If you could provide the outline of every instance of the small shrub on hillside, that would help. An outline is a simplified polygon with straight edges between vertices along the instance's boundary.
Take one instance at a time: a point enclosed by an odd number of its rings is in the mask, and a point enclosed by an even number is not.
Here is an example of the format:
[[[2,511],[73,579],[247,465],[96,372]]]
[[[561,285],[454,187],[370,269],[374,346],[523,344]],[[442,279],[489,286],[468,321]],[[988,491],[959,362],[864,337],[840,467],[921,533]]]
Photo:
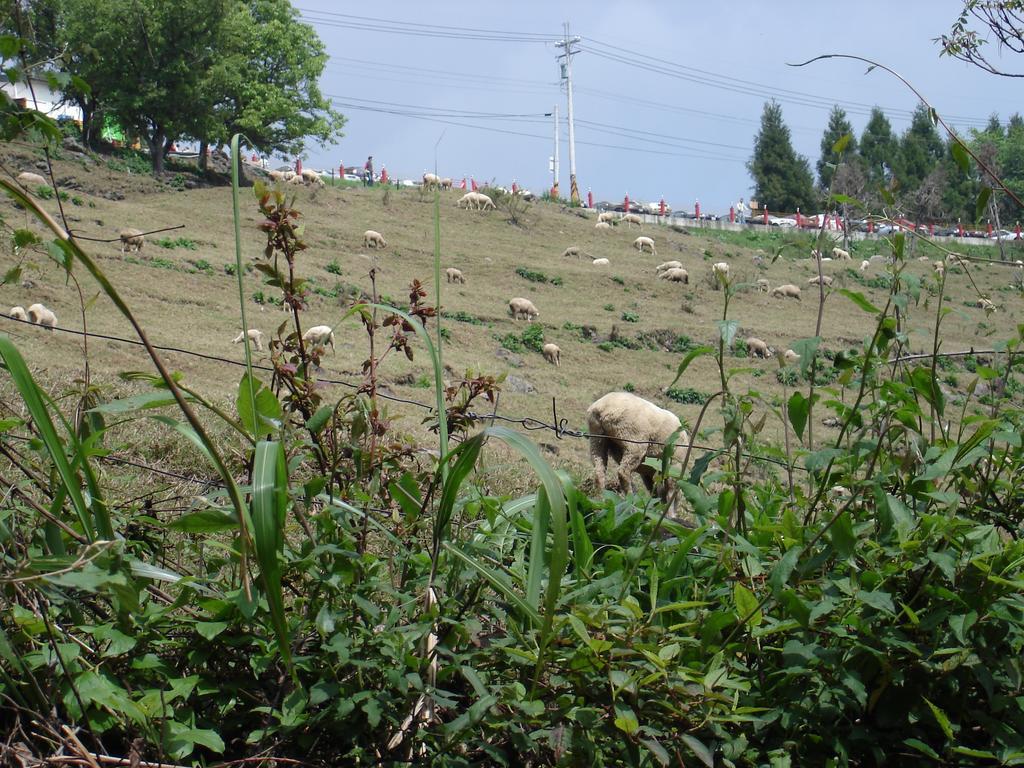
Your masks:
[[[181,191],[185,189],[185,177],[180,173],[176,173],[171,179],[168,183],[170,187],[176,190]]]
[[[341,265],[335,260],[333,260],[326,265],[325,270],[329,273],[337,275],[342,275]]]
[[[226,275],[231,276],[235,275],[237,272],[236,265],[229,263],[224,265],[224,271]]]
[[[257,289],[251,296],[252,300],[256,303],[262,305],[267,303],[266,297],[262,289]]]
[[[501,346],[510,351],[518,353],[523,351],[523,344],[519,336],[514,333],[507,333],[501,338],[500,342]]]
[[[635,387],[633,383],[628,382],[623,385],[623,391],[632,393],[635,392]]]
[[[624,311],[621,315],[621,319],[626,322],[635,323],[639,322],[639,316],[637,313],[629,311]]]
[[[209,274],[213,274],[213,268],[209,261],[204,259],[190,260],[190,262],[197,271],[203,272]]]
[[[144,262],[149,265],[158,268],[176,271],[180,268],[174,261],[160,257],[154,257]]]
[[[597,344],[597,348],[605,352],[610,352],[614,350],[616,345],[609,341],[605,341]]]
[[[86,203],[84,201],[81,197],[75,196],[71,196],[71,203],[76,206],[82,206]]]
[[[603,306],[603,310],[610,312],[614,312],[615,308],[614,304],[608,303]]]
[[[541,352],[544,342],[544,333],[543,326],[539,323],[533,323],[524,330],[521,335],[523,346],[537,352]]]
[[[549,283],[555,285],[563,285],[562,279],[558,277],[550,278],[542,272],[533,270],[523,267],[516,267],[515,274],[531,282],[542,283]]]
[[[166,249],[171,249],[182,248],[190,250],[197,250],[198,246],[194,240],[186,237],[179,237],[175,238],[165,237],[164,238],[154,241],[156,245]]]
[[[777,382],[788,387],[793,387],[800,383],[800,374],[799,370],[793,367],[785,367],[777,370],[775,374]]]
[[[464,311],[460,310],[454,312],[442,311],[441,315],[443,318],[473,325],[484,325],[485,323],[475,316]]]
[[[615,283],[616,283],[621,286],[625,286],[625,282],[623,278],[616,276],[614,276],[610,279]]]
[[[53,189],[49,186],[42,185],[36,188],[36,196],[42,199],[50,200],[54,197]]]
[[[674,401],[683,404],[703,405],[708,399],[709,395],[687,386],[686,388],[670,388],[666,391],[666,395]]]
[[[152,166],[148,157],[141,152],[130,150],[122,150],[107,160],[107,167],[112,171],[131,174],[148,175],[152,174]]]
[[[749,349],[745,339],[736,338],[733,343],[733,356],[741,358],[745,358],[749,356]]]
[[[440,338],[446,341],[451,341],[452,338],[452,334],[450,329],[443,327],[439,329]]]

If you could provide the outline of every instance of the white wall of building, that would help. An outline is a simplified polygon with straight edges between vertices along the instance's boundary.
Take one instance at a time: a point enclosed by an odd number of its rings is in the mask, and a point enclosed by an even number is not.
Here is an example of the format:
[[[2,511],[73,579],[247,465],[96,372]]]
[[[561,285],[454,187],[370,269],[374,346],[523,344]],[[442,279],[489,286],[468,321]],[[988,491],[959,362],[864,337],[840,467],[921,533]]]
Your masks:
[[[26,99],[28,107],[33,108],[55,119],[65,117],[81,122],[82,116],[80,108],[72,103],[61,103],[62,95],[52,90],[46,80],[33,78],[31,84],[31,91],[28,84],[23,82],[12,83],[6,82],[0,84],[1,89],[14,99]]]

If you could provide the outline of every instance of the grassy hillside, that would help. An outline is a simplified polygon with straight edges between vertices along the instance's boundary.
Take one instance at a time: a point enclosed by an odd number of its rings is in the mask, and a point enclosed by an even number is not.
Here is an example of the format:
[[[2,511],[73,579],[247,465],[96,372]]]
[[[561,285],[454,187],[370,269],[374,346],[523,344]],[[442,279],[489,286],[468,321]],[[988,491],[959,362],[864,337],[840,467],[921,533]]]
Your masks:
[[[711,357],[697,361],[676,386],[677,403],[664,393],[684,352],[692,345],[717,343],[724,294],[711,276],[711,262],[728,261],[734,283],[793,282],[803,289],[803,301],[782,300],[750,290],[733,298],[728,315],[739,322],[737,340],[757,335],[779,350],[814,334],[818,311],[817,290],[806,282],[815,273],[808,235],[777,233],[718,233],[646,225],[641,232],[654,238],[658,255],[637,252],[631,245],[638,229],[595,230],[593,217],[548,203],[531,204],[515,224],[505,210],[481,212],[458,209],[458,191],[440,194],[442,268],[456,265],[468,277],[465,285],[442,285],[443,322],[450,335],[443,354],[450,374],[509,374],[499,402],[498,414],[552,421],[552,397],[569,427],[583,429],[586,405],[607,391],[628,388],[693,422],[702,398],[718,389],[719,373]],[[182,228],[149,237],[142,254],[121,254],[118,243],[91,242],[88,246],[144,323],[154,343],[242,361],[242,346],[229,343],[240,328],[236,283],[229,271],[234,261],[230,190],[222,186],[193,188],[187,173],[164,184],[134,172],[122,161],[73,160],[66,156],[54,168],[69,197],[62,204],[75,233],[86,238],[114,238],[119,227]],[[337,324],[356,293],[372,293],[369,271],[375,268],[379,295],[402,306],[414,277],[432,286],[433,195],[410,189],[354,188],[295,191],[309,248],[300,255],[300,271],[314,286],[304,324]],[[999,266],[977,266],[951,275],[946,287],[952,312],[943,323],[943,351],[989,347],[1019,322],[1021,295],[1010,287],[1015,270]],[[20,282],[0,286],[2,307],[42,302],[56,311],[62,327],[132,338],[130,328],[85,274],[77,274],[82,293],[42,251],[14,256],[8,242],[4,259],[25,258]],[[881,304],[887,292],[884,264],[857,272],[861,259],[890,250],[887,241],[855,242],[852,262],[825,264],[825,272],[836,278],[822,314],[823,347],[832,352],[860,344],[873,320],[835,290],[848,287]],[[85,354],[81,338],[3,322],[3,330],[12,334],[45,381],[80,378]],[[232,401],[242,370],[211,361],[169,352],[168,359],[191,386],[216,398]],[[544,340],[561,346],[561,368],[548,365],[536,350],[505,351],[528,326],[507,316],[506,303],[513,296],[529,297],[539,308]],[[326,358],[326,376],[358,382],[367,351],[366,336],[357,320],[350,319],[337,328],[337,354]],[[907,271],[923,279],[920,303],[906,308],[903,320],[909,351],[930,351],[934,318],[927,291],[935,285],[931,264],[913,262]],[[422,353],[413,362],[389,357],[382,370],[389,394],[430,403],[430,365]],[[94,339],[87,346],[92,377],[122,392],[115,374],[141,366],[139,349]],[[776,361],[734,356],[734,390],[757,389],[769,404],[782,393]],[[251,324],[272,336],[285,316],[267,300],[277,295],[254,271],[245,276]],[[259,258],[265,245],[255,199],[247,189],[242,204],[244,253],[248,260]],[[586,440],[560,440],[546,430],[532,436],[585,476]],[[670,259],[680,260],[691,275],[689,286],[655,280],[655,265]],[[425,436],[418,410],[393,403],[399,430]],[[11,171],[35,170],[39,157],[8,150],[3,161]],[[380,252],[363,248],[362,233],[371,228],[384,233],[388,246]],[[568,245],[579,245],[589,256],[609,258],[610,267],[594,267],[588,258],[561,258]],[[999,308],[991,316],[975,306],[979,292],[992,298]],[[969,379],[950,367],[946,384],[962,392]],[[4,203],[9,225],[25,226],[25,215]],[[915,255],[943,256],[926,243],[917,243]],[[773,418],[766,425],[766,435],[781,435],[781,422]],[[764,266],[755,265],[755,253],[767,258]],[[46,205],[56,215],[56,199]]]

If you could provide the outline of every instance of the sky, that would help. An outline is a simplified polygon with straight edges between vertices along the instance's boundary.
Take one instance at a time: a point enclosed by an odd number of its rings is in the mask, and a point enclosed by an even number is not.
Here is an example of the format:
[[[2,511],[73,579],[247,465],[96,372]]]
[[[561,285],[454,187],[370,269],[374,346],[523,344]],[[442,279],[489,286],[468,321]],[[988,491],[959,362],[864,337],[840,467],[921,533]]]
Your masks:
[[[895,77],[858,61],[830,59],[799,67],[788,66],[824,54],[851,54],[876,61],[900,73],[960,132],[983,127],[993,112],[1003,121],[1021,108],[1021,81],[992,75],[945,56],[934,39],[947,32],[962,10],[963,0],[862,0],[858,3],[746,2],[715,3],[593,0],[589,2],[520,0],[513,3],[391,0],[380,4],[292,0],[302,19],[316,29],[330,57],[319,85],[347,119],[343,138],[330,147],[311,146],[303,163],[308,167],[362,166],[368,155],[393,178],[416,178],[436,168],[440,175],[524,187],[538,193],[552,186],[549,160],[554,148],[554,119],[543,116],[558,106],[561,192],[569,194],[567,101],[558,60],[564,22],[580,40],[572,60],[577,179],[582,197],[591,189],[595,200],[666,200],[674,209],[724,213],[739,199],[753,196],[753,181],[746,169],[766,101],[778,100],[796,150],[815,165],[830,111],[835,103],[844,108],[859,138],[872,106],[881,106],[898,135],[907,128],[918,98]],[[1024,59],[1008,52],[999,62],[1024,70]]]

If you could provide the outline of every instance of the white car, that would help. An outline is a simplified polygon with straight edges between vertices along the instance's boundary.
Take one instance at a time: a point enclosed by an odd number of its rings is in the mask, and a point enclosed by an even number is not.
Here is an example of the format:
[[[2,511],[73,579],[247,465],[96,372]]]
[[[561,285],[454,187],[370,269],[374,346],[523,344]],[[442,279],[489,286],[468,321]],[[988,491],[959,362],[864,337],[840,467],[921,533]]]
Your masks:
[[[771,226],[790,227],[794,227],[798,224],[794,218],[771,216],[769,214],[768,221]]]
[[[362,177],[355,174],[349,173],[345,173],[342,178],[347,181],[354,181],[359,182],[363,181]]]

